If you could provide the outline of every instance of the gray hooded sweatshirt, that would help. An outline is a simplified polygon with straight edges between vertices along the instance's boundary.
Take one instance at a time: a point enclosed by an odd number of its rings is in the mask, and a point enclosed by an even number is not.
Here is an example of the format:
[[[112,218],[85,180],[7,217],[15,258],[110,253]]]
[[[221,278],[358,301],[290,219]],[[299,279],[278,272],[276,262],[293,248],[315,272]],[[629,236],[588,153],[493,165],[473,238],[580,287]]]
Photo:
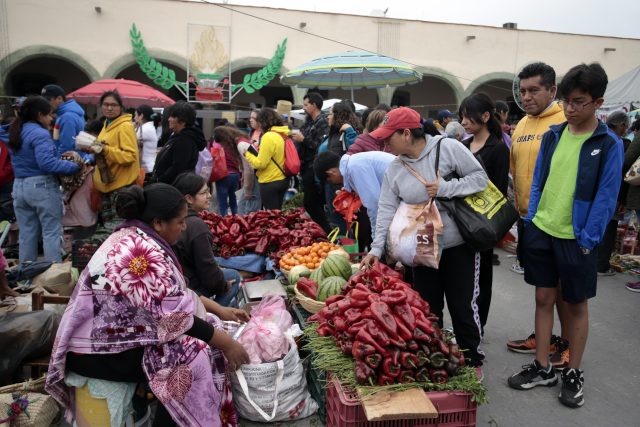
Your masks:
[[[402,165],[403,160],[416,171],[428,182],[436,181],[435,163],[437,142],[441,137],[434,137],[428,136],[425,148],[416,160],[403,155],[399,156],[391,162],[384,177],[379,200],[375,236],[369,254],[380,257],[384,252],[389,228],[400,203],[417,204],[426,202],[429,198],[426,187]],[[462,178],[449,180],[440,179],[438,187],[437,197],[442,198],[462,197],[479,192],[485,189],[488,184],[488,177],[480,164],[469,150],[457,140],[449,138],[445,138],[441,141],[439,171],[442,178],[454,172]],[[436,201],[443,223],[442,248],[446,249],[465,243],[453,219],[442,205]]]

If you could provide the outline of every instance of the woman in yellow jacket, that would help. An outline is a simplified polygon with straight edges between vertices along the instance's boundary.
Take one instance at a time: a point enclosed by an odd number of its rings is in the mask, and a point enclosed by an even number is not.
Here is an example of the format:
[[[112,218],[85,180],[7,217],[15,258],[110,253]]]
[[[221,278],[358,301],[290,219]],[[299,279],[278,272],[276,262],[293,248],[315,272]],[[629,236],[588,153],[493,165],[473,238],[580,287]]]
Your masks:
[[[103,219],[113,217],[115,196],[119,190],[136,183],[139,177],[140,169],[139,154],[136,135],[131,114],[125,114],[122,99],[117,91],[107,91],[99,98],[103,116],[106,118],[103,128],[97,138],[96,143],[91,146],[91,150],[96,156],[96,166],[94,174],[94,183],[96,190],[103,194]]]
[[[244,141],[238,142],[238,150],[255,170],[260,186],[260,194],[264,209],[281,209],[285,194],[288,188],[288,180],[284,173],[285,145],[284,138],[289,134],[289,129],[275,110],[268,108],[263,108],[258,112],[256,120],[265,132],[262,136],[259,151],[256,156],[254,149],[249,150],[250,144]]]

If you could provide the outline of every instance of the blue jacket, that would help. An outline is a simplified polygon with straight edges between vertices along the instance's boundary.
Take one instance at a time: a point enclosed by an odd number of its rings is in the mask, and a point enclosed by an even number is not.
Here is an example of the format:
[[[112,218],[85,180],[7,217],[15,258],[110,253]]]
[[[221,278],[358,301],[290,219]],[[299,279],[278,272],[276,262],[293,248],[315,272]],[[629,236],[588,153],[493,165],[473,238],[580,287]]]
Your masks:
[[[57,174],[67,175],[75,173],[79,170],[79,166],[75,163],[61,159],[56,155],[56,151],[54,143],[47,129],[34,122],[28,122],[23,125],[21,133],[22,145],[18,151],[10,150],[12,164],[14,169],[15,178],[21,178],[44,175]]]
[[[84,111],[80,105],[74,100],[70,99],[59,105],[56,111],[57,116],[54,128],[54,139],[56,142],[56,153],[59,158],[65,151],[77,151],[75,147],[75,137],[83,130],[85,125],[84,116]],[[88,156],[88,153],[78,152],[85,160]]]
[[[602,241],[605,230],[615,211],[621,180],[624,151],[622,140],[600,121],[598,126],[591,136],[584,142],[580,151],[575,192],[573,196],[572,219],[575,236],[579,246],[591,250]],[[549,175],[552,158],[563,131],[568,126],[567,122],[551,127],[543,136],[534,172],[528,214],[524,222],[531,222],[535,216],[546,181]]]

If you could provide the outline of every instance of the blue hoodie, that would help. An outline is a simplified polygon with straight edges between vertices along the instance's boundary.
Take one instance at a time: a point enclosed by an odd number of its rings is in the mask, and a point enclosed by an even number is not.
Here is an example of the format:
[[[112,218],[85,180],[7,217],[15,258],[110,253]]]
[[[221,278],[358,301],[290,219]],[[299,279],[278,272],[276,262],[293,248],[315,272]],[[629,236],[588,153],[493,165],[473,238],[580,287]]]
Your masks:
[[[576,240],[580,247],[591,250],[601,242],[606,228],[615,212],[622,174],[623,156],[623,144],[620,138],[601,122],[592,134],[583,144],[580,150],[575,192],[573,198],[572,220]],[[543,136],[535,167],[527,217],[523,220],[527,223],[531,222],[535,216],[550,170],[552,158],[562,133],[567,126],[567,122],[551,127]]]
[[[56,141],[56,154],[59,158],[65,151],[76,151],[74,138],[83,130],[85,125],[84,116],[84,111],[80,105],[74,100],[70,99],[59,105],[56,111],[57,117],[55,122],[53,139]],[[87,157],[87,153],[79,152],[83,158]]]
[[[34,122],[28,122],[23,125],[21,134],[22,145],[18,151],[10,150],[12,164],[16,178],[22,178],[45,175],[58,174],[66,175],[75,173],[79,170],[79,166],[73,162],[60,159],[56,154],[54,142],[49,134],[48,130],[39,124]]]

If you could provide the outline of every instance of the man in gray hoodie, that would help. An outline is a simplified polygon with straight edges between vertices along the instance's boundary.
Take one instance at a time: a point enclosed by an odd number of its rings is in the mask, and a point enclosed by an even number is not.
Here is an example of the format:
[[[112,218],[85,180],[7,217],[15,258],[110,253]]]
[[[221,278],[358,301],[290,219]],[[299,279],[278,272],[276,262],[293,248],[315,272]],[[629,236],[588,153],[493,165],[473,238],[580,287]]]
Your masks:
[[[385,175],[380,194],[374,241],[370,252],[363,262],[366,267],[383,255],[389,228],[401,202],[411,205],[425,203],[432,197],[443,198],[464,197],[484,190],[488,184],[488,178],[481,165],[467,149],[457,141],[443,137],[425,137],[418,112],[403,106],[388,113],[381,127],[371,135],[385,141],[392,153],[398,156],[389,166]],[[485,355],[479,348],[481,337],[481,329],[477,303],[479,292],[479,268],[480,256],[465,243],[453,219],[445,208],[435,200],[443,222],[443,232],[441,243],[443,250],[438,269],[422,266],[413,268],[413,286],[430,305],[432,312],[442,320],[445,295],[452,320],[453,328],[458,344],[467,351],[464,355],[470,366],[481,366]],[[435,167],[438,142],[440,143],[439,166],[437,173]],[[427,183],[426,187],[409,170],[414,169]],[[458,177],[448,180],[442,179],[452,174]]]

